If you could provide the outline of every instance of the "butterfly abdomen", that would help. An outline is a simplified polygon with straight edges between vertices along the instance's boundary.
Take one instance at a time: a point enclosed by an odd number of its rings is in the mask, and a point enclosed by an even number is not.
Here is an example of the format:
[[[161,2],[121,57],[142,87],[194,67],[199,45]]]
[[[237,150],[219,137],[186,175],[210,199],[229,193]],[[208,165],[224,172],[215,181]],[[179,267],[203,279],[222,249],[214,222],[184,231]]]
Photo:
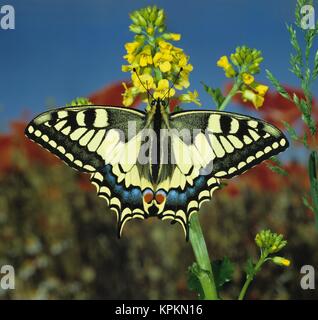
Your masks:
[[[151,157],[150,162],[151,160],[151,174],[153,183],[157,183],[159,175],[160,166],[161,152],[161,139],[162,119],[162,115],[160,110],[160,106],[159,102],[158,102],[154,116],[153,123],[153,128],[155,136],[154,143],[152,144],[150,156]]]

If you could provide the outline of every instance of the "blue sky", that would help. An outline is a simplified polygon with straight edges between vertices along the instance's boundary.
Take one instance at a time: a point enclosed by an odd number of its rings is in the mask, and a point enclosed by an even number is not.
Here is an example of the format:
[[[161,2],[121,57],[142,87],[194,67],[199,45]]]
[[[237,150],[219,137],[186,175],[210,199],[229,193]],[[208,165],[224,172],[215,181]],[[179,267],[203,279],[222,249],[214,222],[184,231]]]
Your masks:
[[[0,59],[1,63],[0,74],[0,130],[6,130],[9,120],[22,117],[23,111],[28,110],[30,117],[45,110],[49,100],[59,106],[69,102],[75,97],[87,95],[114,81],[125,79],[125,75],[120,71],[123,63],[124,43],[131,40],[133,36],[128,30],[130,22],[128,15],[131,11],[153,3],[165,9],[168,17],[167,23],[170,31],[183,34],[179,44],[191,58],[194,70],[191,76],[191,89],[197,89],[205,108],[213,107],[210,99],[205,93],[200,84],[201,80],[214,86],[224,86],[226,80],[222,72],[215,64],[218,58],[222,55],[231,53],[237,45],[245,44],[262,50],[265,58],[263,67],[272,70],[283,83],[297,84],[296,80],[288,70],[288,61],[290,46],[285,24],[292,22],[295,0],[220,0],[172,1],[162,0],[158,1],[124,0],[9,0],[5,3],[14,6],[16,13],[16,30],[0,30]],[[267,83],[264,70],[258,77],[259,81]],[[314,90],[318,92],[317,83]]]

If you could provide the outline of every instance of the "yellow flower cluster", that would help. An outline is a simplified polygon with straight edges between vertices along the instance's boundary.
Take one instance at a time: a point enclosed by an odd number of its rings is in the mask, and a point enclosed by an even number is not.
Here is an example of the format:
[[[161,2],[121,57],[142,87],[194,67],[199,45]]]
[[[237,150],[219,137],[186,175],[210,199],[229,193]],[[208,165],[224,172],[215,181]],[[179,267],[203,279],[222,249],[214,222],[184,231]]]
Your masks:
[[[252,75],[248,73],[244,73],[242,74],[242,78],[243,84],[241,89],[242,91],[242,95],[243,101],[248,101],[252,102],[255,108],[258,108],[262,106],[264,102],[264,97],[266,93],[268,90],[268,86],[261,84],[257,83]]]
[[[268,87],[264,85],[257,83],[253,75],[259,72],[259,65],[263,59],[260,51],[243,46],[237,48],[235,53],[231,54],[230,58],[231,62],[229,60],[227,56],[223,56],[217,61],[217,65],[224,70],[226,77],[231,78],[235,78],[237,83],[239,83],[238,91],[242,93],[242,97],[244,101],[251,101],[256,109],[262,106],[264,102],[264,97],[268,89]]]
[[[171,44],[168,40],[179,41],[181,38],[180,34],[164,32],[166,28],[164,24],[165,17],[163,11],[153,7],[148,7],[137,11],[130,14],[134,24],[130,26],[130,30],[136,33],[135,38],[133,42],[126,43],[125,47],[127,54],[123,57],[129,64],[122,66],[122,72],[131,72],[132,86],[128,88],[124,83],[125,91],[123,95],[123,104],[128,107],[133,103],[136,97],[140,95],[143,101],[148,101],[147,90],[151,91],[155,98],[160,98],[167,97],[169,92],[169,97],[175,96],[176,90],[182,90],[189,87],[189,74],[193,70],[193,66],[189,62],[189,57],[184,53],[182,49]],[[199,104],[198,96],[197,92],[189,92],[184,95],[179,95],[179,100],[185,102],[194,102]],[[175,88],[169,89],[173,83]]]

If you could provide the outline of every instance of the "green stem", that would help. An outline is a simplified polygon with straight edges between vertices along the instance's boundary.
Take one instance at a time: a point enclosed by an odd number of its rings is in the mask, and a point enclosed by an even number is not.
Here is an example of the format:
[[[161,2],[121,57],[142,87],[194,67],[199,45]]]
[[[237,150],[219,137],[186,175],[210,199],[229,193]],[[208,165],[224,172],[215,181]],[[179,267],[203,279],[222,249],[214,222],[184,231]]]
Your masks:
[[[190,240],[194,253],[197,262],[199,266],[202,271],[198,277],[203,290],[204,294],[206,300],[218,300],[218,295],[216,287],[212,270],[211,264],[206,245],[202,231],[197,212],[191,217],[190,226]]]
[[[315,222],[316,230],[318,230],[318,184],[317,173],[318,155],[316,151],[312,151],[309,157],[309,161],[308,170],[310,181],[310,189],[313,207],[315,215]]]
[[[246,294],[246,292],[249,286],[253,280],[257,273],[260,269],[262,265],[265,261],[266,257],[263,255],[262,254],[259,260],[254,269],[254,274],[252,275],[247,275],[246,280],[243,286],[239,295],[238,300],[243,300]]]
[[[242,83],[242,81],[238,79],[236,79],[236,81],[228,94],[225,98],[221,105],[220,105],[218,109],[219,111],[223,111],[227,105],[228,105],[235,94],[236,94],[240,87]]]

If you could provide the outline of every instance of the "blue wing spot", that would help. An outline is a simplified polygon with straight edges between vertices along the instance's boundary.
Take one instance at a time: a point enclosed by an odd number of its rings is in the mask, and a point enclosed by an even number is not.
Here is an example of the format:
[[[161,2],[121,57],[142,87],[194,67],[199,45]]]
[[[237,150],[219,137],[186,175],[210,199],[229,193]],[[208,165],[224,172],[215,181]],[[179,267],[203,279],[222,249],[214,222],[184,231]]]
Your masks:
[[[188,202],[189,199],[191,199],[195,198],[198,194],[206,185],[207,177],[205,176],[199,176],[199,177],[195,179],[194,184],[193,186],[187,186],[186,190],[182,192],[177,189],[173,189],[168,192],[167,197],[167,205],[170,206],[184,206],[184,204]]]
[[[104,178],[108,183],[109,188],[111,189],[112,195],[113,195],[121,200],[124,204],[126,206],[133,208],[137,206],[141,206],[142,204],[142,193],[140,188],[138,187],[132,187],[132,186],[127,189],[124,185],[117,183],[117,179],[115,175],[112,173],[111,169],[111,165],[106,165],[103,170]]]

